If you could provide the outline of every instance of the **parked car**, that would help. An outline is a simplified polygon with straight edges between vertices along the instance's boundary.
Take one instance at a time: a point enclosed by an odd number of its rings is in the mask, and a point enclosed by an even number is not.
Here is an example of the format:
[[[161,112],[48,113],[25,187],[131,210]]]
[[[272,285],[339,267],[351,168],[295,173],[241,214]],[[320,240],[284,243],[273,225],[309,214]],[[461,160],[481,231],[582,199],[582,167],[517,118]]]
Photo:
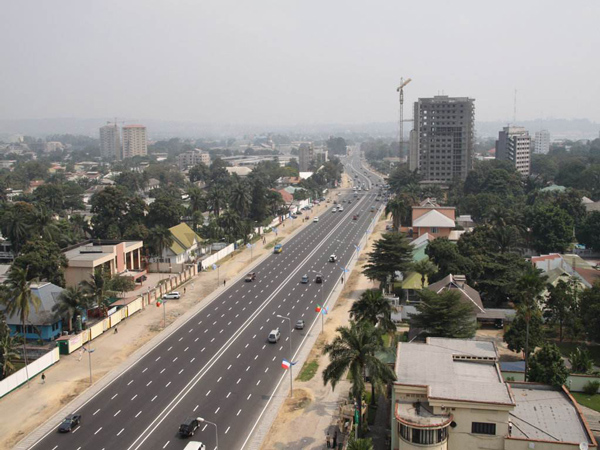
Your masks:
[[[300,319],[299,321],[298,319],[295,325],[295,329],[299,330],[303,330],[305,325],[305,321]]]
[[[313,222],[315,223],[319,222],[319,217],[314,217]]]
[[[161,298],[166,299],[180,299],[181,297],[179,292],[177,291],[173,291],[171,292],[166,294]]]
[[[80,425],[82,416],[79,414],[71,414],[65,417],[65,418],[57,430],[61,433],[65,433],[73,431],[73,429]]]
[[[323,276],[321,274],[317,274],[315,278],[315,283],[320,284],[323,282]]]
[[[272,330],[271,330],[268,336],[268,341],[271,343],[277,343],[280,338],[280,332],[279,328],[277,328]]]
[[[301,281],[302,284],[306,284],[309,283],[309,279],[308,275],[303,275]]]
[[[254,272],[250,272],[246,275],[245,280],[246,282],[250,282],[255,280],[256,278],[256,273]]]
[[[179,428],[179,434],[183,437],[192,437],[197,430],[199,426],[199,422],[198,422],[197,418],[191,417],[187,417],[182,423]]]
[[[329,258],[329,262],[336,262],[337,260],[337,258],[335,254],[331,254]]]

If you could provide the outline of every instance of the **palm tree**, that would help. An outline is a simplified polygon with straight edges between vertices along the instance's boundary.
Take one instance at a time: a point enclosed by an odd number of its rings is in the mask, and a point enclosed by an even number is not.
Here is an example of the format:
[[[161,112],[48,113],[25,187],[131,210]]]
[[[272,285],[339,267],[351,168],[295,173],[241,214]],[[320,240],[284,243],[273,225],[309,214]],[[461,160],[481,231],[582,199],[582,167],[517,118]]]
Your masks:
[[[84,280],[80,283],[82,291],[86,295],[88,302],[103,310],[104,315],[108,316],[108,305],[109,307],[108,298],[113,292],[108,290],[106,284],[107,278],[101,269],[96,269],[92,275],[90,275],[90,279]]]
[[[230,193],[230,207],[234,209],[238,213],[240,217],[245,218],[247,217],[249,213],[252,200],[252,195],[250,187],[247,182],[241,181],[234,185]]]
[[[225,206],[226,202],[226,197],[225,193],[221,187],[214,185],[216,186],[212,186],[208,192],[207,199],[210,211],[212,212],[217,216],[219,216],[221,210]]]
[[[19,316],[22,327],[23,343],[23,352],[26,371],[27,383],[29,383],[28,371],[27,366],[28,365],[26,347],[26,323],[31,311],[31,306],[37,312],[41,304],[40,299],[31,293],[31,283],[28,279],[27,268],[21,268],[13,265],[9,271],[7,280],[4,283],[6,287],[6,297],[4,301],[7,310],[5,310],[7,317],[14,316]]]
[[[68,326],[68,330],[72,332],[72,323],[73,319],[79,312],[87,307],[87,300],[85,294],[80,286],[72,286],[65,289],[58,297],[58,303],[54,304],[53,311],[62,318],[67,318]]]
[[[59,235],[59,230],[50,211],[44,207],[40,207],[33,215],[33,227],[38,235],[44,240],[49,241],[55,241],[57,236]]]
[[[325,346],[323,353],[329,355],[330,362],[323,372],[323,378],[324,384],[331,383],[332,390],[348,371],[348,377],[352,384],[351,393],[358,406],[359,418],[358,428],[360,436],[362,419],[362,397],[365,387],[365,377],[367,369],[372,382],[379,386],[395,381],[395,374],[388,366],[376,357],[375,353],[383,347],[382,332],[368,322],[357,323],[352,321],[348,327],[339,327],[335,330],[339,333],[332,342]]]
[[[385,210],[386,217],[391,215],[393,220],[392,225],[394,230],[397,231],[400,229],[401,224],[401,220],[405,206],[405,204],[403,200],[396,196],[387,203]]]
[[[392,309],[390,304],[383,295],[381,290],[375,289],[367,289],[361,296],[352,306],[350,310],[350,316],[357,322],[368,322],[375,326],[379,326],[383,332],[396,332],[396,327],[391,318]]]
[[[27,240],[31,227],[25,214],[15,210],[13,207],[4,214],[2,218],[2,233],[11,243],[12,248],[15,253],[15,255],[19,253],[20,249]]]
[[[158,226],[150,229],[149,235],[147,239],[148,243],[151,248],[154,255],[160,257],[165,249],[169,247],[173,244],[173,238],[172,234],[168,228],[162,226]]]
[[[424,287],[426,276],[429,280],[429,278],[439,271],[439,269],[437,265],[432,262],[428,259],[424,259],[413,264],[412,269],[413,271],[418,273],[421,277],[421,289],[425,288]]]
[[[231,238],[235,239],[239,237],[242,226],[242,223],[240,217],[237,212],[231,209],[227,209],[220,216],[217,221],[220,226],[225,230],[227,235]]]
[[[371,438],[368,438],[364,439],[351,439],[348,445],[347,450],[373,450],[374,448],[373,443]]]
[[[193,214],[198,211],[202,211],[206,209],[206,199],[203,190],[196,186],[192,185],[187,190],[187,194],[189,197],[190,206],[189,207],[191,213]]]
[[[0,381],[14,371],[15,367],[12,361],[19,358],[19,354],[16,350],[17,343],[15,341],[10,335],[10,329],[4,319],[3,313],[0,317]]]
[[[91,230],[89,224],[86,220],[84,216],[79,214],[75,214],[70,217],[69,221],[74,232],[79,235],[85,238],[91,236]]]
[[[519,246],[521,242],[521,238],[519,234],[519,230],[514,226],[499,226],[501,227],[496,227],[492,230],[491,237],[492,242],[496,244],[497,248],[500,253],[505,253],[511,251]]]

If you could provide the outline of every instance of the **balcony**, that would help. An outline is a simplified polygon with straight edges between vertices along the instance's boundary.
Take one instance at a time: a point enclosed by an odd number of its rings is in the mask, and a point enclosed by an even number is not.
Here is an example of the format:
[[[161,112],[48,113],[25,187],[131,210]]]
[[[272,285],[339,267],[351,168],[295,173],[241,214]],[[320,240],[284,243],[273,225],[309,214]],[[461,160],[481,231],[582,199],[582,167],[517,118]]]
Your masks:
[[[420,447],[445,448],[445,445],[439,446],[446,443],[448,436],[448,429],[453,419],[452,414],[433,414],[433,410],[427,402],[419,402],[397,401],[395,407],[394,414],[397,421],[398,437],[407,444],[415,444],[405,447],[407,448]]]

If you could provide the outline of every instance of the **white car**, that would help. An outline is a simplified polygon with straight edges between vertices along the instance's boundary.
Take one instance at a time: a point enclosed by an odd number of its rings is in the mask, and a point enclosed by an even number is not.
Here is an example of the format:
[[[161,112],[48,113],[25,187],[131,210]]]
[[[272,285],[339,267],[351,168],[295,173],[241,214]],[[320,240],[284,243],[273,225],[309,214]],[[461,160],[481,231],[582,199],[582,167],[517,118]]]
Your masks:
[[[332,214],[333,213],[337,212],[337,208],[334,207],[332,210]]]
[[[343,206],[340,206],[338,209],[339,212],[343,212]]]
[[[173,291],[171,292],[166,294],[161,298],[166,299],[180,299],[181,297],[179,292],[177,291]]]
[[[337,256],[334,254],[332,254],[329,258],[329,262],[336,262],[337,260]]]
[[[319,217],[314,217],[313,221],[314,223],[319,222]]]

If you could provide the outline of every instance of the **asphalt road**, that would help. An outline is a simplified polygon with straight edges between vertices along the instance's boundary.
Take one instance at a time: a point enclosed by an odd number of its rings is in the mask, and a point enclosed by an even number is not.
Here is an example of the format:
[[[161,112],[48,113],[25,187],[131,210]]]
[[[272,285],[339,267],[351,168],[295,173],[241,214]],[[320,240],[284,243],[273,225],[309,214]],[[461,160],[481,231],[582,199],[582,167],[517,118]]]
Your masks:
[[[331,213],[331,208],[321,215],[318,223],[311,223],[285,244],[282,254],[272,254],[254,269],[258,276],[254,282],[239,281],[230,285],[223,293],[76,411],[83,416],[81,426],[68,434],[49,433],[31,448],[56,450],[169,449],[183,449],[188,441],[179,437],[177,433],[180,424],[186,416],[201,417],[218,425],[218,443],[220,449],[240,449],[244,447],[276,387],[286,372],[281,365],[283,359],[290,360],[290,338],[294,354],[299,349],[312,325],[320,328],[319,315],[315,310],[341,280],[344,270],[373,220],[370,208],[375,204],[376,191],[372,189],[356,197],[350,192],[337,198],[352,201],[344,204],[344,212]],[[216,428],[204,422],[192,440],[204,442],[209,450],[216,449]],[[346,160],[346,170],[354,178],[355,172],[364,185],[372,184],[360,169],[360,163],[355,155]],[[289,316],[292,327],[298,318],[306,321],[306,329],[289,331],[289,322],[276,316]],[[269,330],[280,327],[281,339],[275,345],[267,341]],[[316,272],[324,276],[324,284],[314,283]],[[310,279],[309,284],[301,284],[301,277],[306,274]],[[331,254],[337,254],[337,263],[327,262]],[[355,214],[360,214],[358,220],[352,219]],[[374,181],[377,176],[368,174]]]

